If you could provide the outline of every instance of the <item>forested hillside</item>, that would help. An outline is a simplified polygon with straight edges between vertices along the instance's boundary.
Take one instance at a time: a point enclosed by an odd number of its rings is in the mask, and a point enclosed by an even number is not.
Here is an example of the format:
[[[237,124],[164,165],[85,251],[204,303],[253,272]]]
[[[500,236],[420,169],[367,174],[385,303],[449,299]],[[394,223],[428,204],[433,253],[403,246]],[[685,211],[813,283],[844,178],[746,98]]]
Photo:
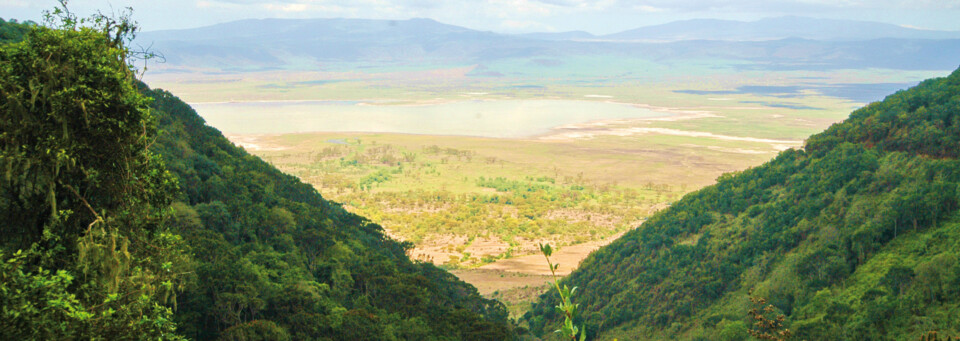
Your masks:
[[[849,119],[807,139],[803,150],[787,150],[765,165],[719,177],[718,183],[688,195],[610,245],[593,253],[563,283],[581,288],[572,300],[579,305],[588,332],[603,339],[643,339],[744,340],[754,320],[748,317],[750,295],[768,300],[797,340],[911,340],[930,330],[953,336],[960,334],[960,217],[957,213],[960,172],[960,69],[946,78],[932,79],[853,112]],[[547,292],[525,318],[533,332],[550,337],[558,322],[556,292]]]
[[[25,33],[28,32],[35,23],[29,21],[21,23],[13,19],[7,21],[0,17],[0,44],[11,42],[16,42],[22,40]]]
[[[180,296],[177,318],[180,330],[190,338],[209,339],[221,335],[237,335],[275,324],[297,339],[386,340],[392,339],[485,340],[510,339],[512,333],[505,308],[500,302],[481,298],[476,289],[428,263],[412,263],[404,253],[413,244],[397,242],[385,236],[382,228],[325,200],[310,186],[234,146],[216,130],[207,126],[191,108],[171,94],[160,90],[147,90],[159,117],[162,132],[153,150],[163,156],[168,168],[179,179],[181,190],[178,194],[171,223],[193,250],[198,281]]]
[[[57,10],[59,29],[13,24],[11,43],[0,45],[0,138],[2,142],[0,203],[0,339],[122,339],[329,340],[510,340],[515,332],[502,303],[481,298],[476,289],[433,265],[411,262],[404,252],[411,246],[386,237],[380,227],[323,199],[314,189],[231,144],[174,95],[139,84],[127,61],[130,55],[124,44],[135,29],[127,20],[101,17],[85,22]]]

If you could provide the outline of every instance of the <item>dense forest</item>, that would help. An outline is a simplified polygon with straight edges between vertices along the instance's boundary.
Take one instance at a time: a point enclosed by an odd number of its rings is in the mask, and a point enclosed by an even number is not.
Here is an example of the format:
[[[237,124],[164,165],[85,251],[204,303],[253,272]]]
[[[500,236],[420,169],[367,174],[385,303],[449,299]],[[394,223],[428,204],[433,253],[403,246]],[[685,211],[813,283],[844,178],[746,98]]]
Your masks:
[[[960,73],[959,69],[947,77],[927,80],[912,89],[901,91],[853,112],[849,118],[808,139],[802,149],[785,151],[769,163],[747,170],[721,176],[716,184],[690,194],[608,246],[592,254],[562,283],[580,288],[573,300],[580,305],[580,320],[591,335],[603,339],[641,339],[744,340],[756,321],[748,314],[760,298],[772,305],[771,315],[784,315],[783,325],[798,340],[910,340],[932,330],[952,337],[960,334],[960,217],[957,213],[960,196]],[[556,290],[546,293],[524,318],[533,333],[549,337],[561,318],[554,308],[558,303]]]
[[[125,46],[136,29],[127,16],[78,19],[65,9],[52,12],[44,26],[3,21],[0,31],[0,113],[0,170],[4,171],[0,193],[0,339],[94,339],[357,340],[513,340],[517,333],[502,303],[482,298],[474,287],[429,264],[411,261],[405,253],[412,245],[385,237],[382,228],[322,198],[312,187],[234,146],[174,95],[142,85],[129,61],[133,54]]]
[[[36,24],[30,21],[28,21],[21,23],[14,19],[7,21],[0,17],[0,44],[12,42],[17,42],[22,40],[24,35]]]

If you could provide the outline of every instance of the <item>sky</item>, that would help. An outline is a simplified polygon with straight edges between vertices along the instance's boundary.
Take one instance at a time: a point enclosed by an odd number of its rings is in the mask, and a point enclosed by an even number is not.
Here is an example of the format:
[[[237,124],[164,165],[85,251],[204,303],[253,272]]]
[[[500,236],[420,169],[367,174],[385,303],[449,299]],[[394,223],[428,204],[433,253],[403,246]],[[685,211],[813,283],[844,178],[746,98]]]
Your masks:
[[[582,30],[597,34],[609,34],[639,27],[695,18],[710,18],[748,21],[769,17],[792,15],[826,18],[877,21],[917,28],[960,31],[960,0],[624,0],[71,0],[68,7],[78,15],[86,16],[98,10],[107,13],[129,7],[134,8],[134,19],[140,23],[144,31],[191,28],[250,18],[358,18],[399,20],[413,18],[430,18],[445,23],[474,29],[504,33],[555,32]],[[0,18],[41,21],[43,11],[57,6],[57,0],[0,0]]]

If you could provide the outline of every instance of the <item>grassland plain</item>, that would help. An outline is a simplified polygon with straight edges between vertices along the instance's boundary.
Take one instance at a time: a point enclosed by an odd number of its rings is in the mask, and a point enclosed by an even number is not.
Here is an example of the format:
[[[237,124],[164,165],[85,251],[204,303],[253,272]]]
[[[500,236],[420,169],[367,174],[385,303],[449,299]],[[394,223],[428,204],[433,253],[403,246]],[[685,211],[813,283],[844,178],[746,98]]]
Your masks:
[[[928,77],[933,72],[888,70],[837,70],[825,72],[750,70],[735,62],[706,61],[675,66],[639,61],[627,62],[628,68],[582,69],[582,65],[602,63],[593,59],[549,68],[550,63],[516,60],[491,65],[447,66],[442,68],[333,66],[323,71],[295,72],[288,71],[231,73],[155,72],[149,82],[176,91],[189,102],[303,101],[354,101],[374,106],[415,105],[426,106],[464,101],[533,100],[568,100],[625,103],[666,114],[661,117],[583,122],[555,127],[548,133],[520,138],[494,138],[383,133],[329,132],[259,135],[231,135],[230,139],[284,171],[314,185],[328,198],[343,203],[347,208],[383,225],[394,237],[415,242],[414,257],[446,266],[486,295],[503,300],[514,314],[522,314],[546,282],[534,247],[541,241],[561,246],[561,270],[570,271],[592,250],[637,225],[647,216],[691,191],[712,183],[721,174],[758,165],[785,149],[799,146],[805,137],[842,119],[862,102],[837,90],[862,84],[902,84]]]

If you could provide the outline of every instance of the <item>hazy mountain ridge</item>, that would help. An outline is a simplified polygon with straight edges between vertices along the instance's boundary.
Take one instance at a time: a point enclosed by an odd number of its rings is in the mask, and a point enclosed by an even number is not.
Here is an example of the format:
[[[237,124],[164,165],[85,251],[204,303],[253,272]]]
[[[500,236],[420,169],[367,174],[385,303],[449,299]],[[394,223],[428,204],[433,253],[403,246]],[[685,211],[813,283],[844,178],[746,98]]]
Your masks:
[[[750,22],[713,19],[698,19],[678,21],[660,25],[648,26],[603,36],[599,38],[607,40],[662,42],[689,40],[754,41],[777,40],[789,38],[834,41],[847,41],[870,40],[885,38],[908,39],[960,39],[960,31],[923,30],[876,22],[812,18],[791,16],[768,18]]]
[[[691,58],[710,58],[744,60],[756,63],[756,68],[826,70],[840,68],[858,69],[865,68],[883,68],[913,70],[929,70],[954,69],[960,62],[960,39],[940,40],[886,38],[873,40],[844,42],[810,40],[794,38],[780,40],[731,42],[719,41],[682,41],[667,43],[643,43],[638,45],[644,48],[643,53],[649,58],[664,60]]]
[[[324,36],[347,36],[360,37],[375,35],[380,37],[416,34],[422,34],[483,33],[465,28],[440,23],[431,19],[413,19],[400,21],[388,20],[360,19],[247,19],[208,26],[200,28],[143,32],[139,37],[160,40],[184,40],[188,41],[205,40],[221,40],[226,34],[238,37],[255,38],[274,37],[281,35],[288,39],[324,39]]]
[[[704,58],[748,61],[761,68],[821,69],[842,68],[878,68],[942,70],[955,68],[960,50],[960,38],[960,33],[909,29],[884,24],[786,17],[748,23],[712,20],[694,20],[644,28],[596,38],[586,32],[540,33],[509,35],[477,31],[424,19],[415,19],[398,21],[351,19],[278,19],[246,20],[187,30],[146,32],[137,37],[136,44],[149,47],[165,55],[168,66],[214,68],[230,71],[277,69],[322,69],[325,64],[365,62],[386,65],[469,65],[511,58],[558,58],[588,55],[599,55],[667,61]],[[806,28],[822,21],[833,26],[821,29]],[[758,33],[773,40],[758,40]],[[852,32],[838,27],[855,27]],[[669,40],[663,43],[641,41]],[[855,35],[859,40],[844,40]],[[722,29],[717,27],[737,27],[737,29]]]
[[[220,64],[227,66],[238,66],[244,63],[229,62],[234,58],[259,67],[278,67],[284,65],[284,59],[290,56],[300,56],[323,61],[436,62],[468,59],[496,46],[503,48],[526,45],[516,43],[520,39],[443,24],[429,19],[415,19],[400,21],[353,19],[263,19],[259,20],[246,20],[187,30],[146,32],[137,37],[137,43],[164,53],[168,63],[181,65]]]
[[[568,31],[566,32],[540,32],[521,34],[515,36],[531,39],[548,40],[595,40],[599,37],[591,33],[584,31]]]

